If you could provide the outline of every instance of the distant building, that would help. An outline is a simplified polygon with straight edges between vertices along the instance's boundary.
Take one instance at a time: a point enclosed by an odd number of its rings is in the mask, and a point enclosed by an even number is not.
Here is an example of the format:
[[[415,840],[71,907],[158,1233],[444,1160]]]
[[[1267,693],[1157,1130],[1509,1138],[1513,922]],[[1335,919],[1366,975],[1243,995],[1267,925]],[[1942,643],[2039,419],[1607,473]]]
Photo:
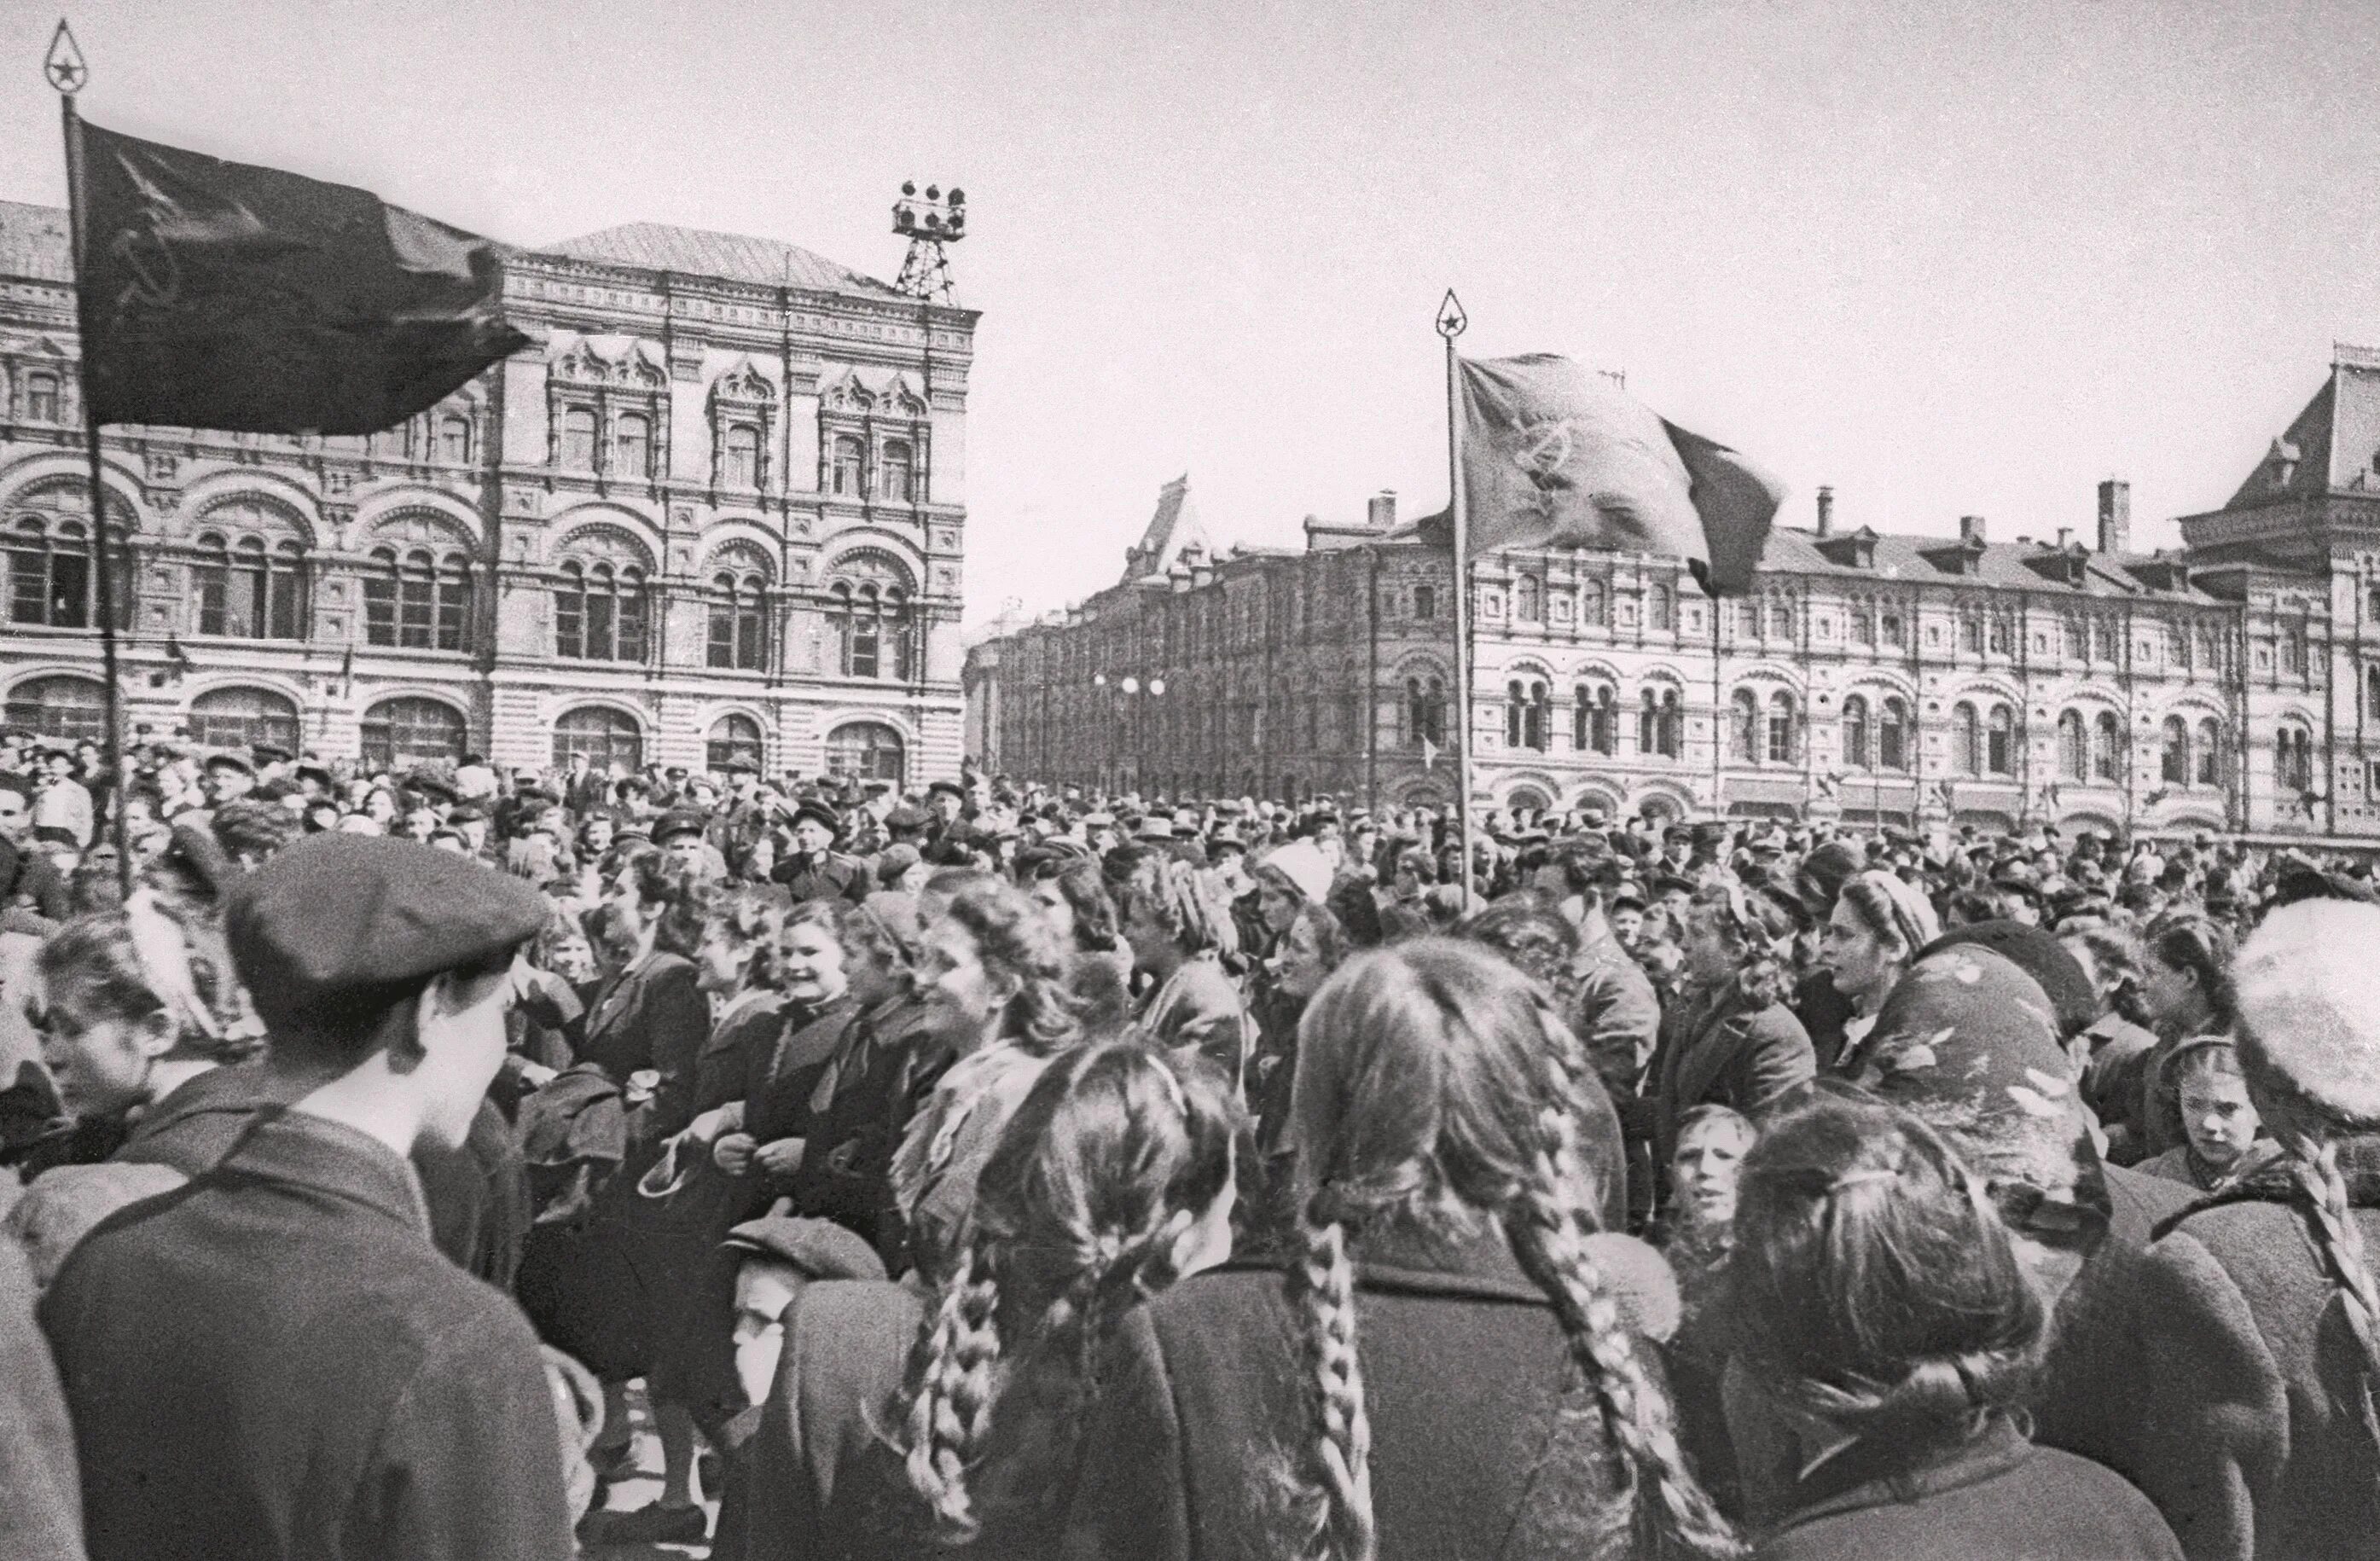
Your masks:
[[[1511,808],[1593,807],[1621,815],[1835,816],[1854,821],[2177,830],[2202,828],[2293,837],[2380,837],[2380,354],[2341,347],[2328,381],[2259,472],[2221,512],[2184,518],[2185,552],[2133,551],[2127,484],[2101,484],[2095,547],[2066,535],[1994,539],[1977,516],[1949,539],[1839,531],[1822,488],[1809,526],[1776,529],[1752,594],[1713,603],[1679,561],[1594,551],[1502,554],[1476,561],[1473,684],[1476,802]],[[970,697],[987,708],[980,757],[991,770],[1169,794],[1334,794],[1359,804],[1445,803],[1452,794],[1452,609],[1448,552],[1378,495],[1360,526],[1307,521],[1305,551],[1212,550],[1182,478],[1168,486],[1118,585],[1065,611],[980,642],[970,654]]]
[[[401,428],[368,439],[110,428],[103,445],[112,517],[132,542],[120,606],[129,721],[212,744],[252,741],[394,763],[483,752],[504,765],[548,766],[583,750],[601,761],[714,767],[740,755],[773,772],[838,770],[920,782],[959,767],[965,395],[976,312],[921,302],[809,252],[774,241],[638,223],[505,258],[505,308],[540,342]],[[97,735],[101,689],[70,263],[64,212],[0,202],[0,558],[6,568],[0,678],[7,723],[62,736]]]

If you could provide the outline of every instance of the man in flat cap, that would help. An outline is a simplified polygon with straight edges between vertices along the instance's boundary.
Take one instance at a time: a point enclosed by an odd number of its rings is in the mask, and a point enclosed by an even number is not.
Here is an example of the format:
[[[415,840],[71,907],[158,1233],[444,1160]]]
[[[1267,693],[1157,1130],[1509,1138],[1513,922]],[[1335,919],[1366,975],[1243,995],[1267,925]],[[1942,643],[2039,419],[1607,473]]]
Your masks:
[[[296,842],[231,889],[225,922],[230,955],[269,1033],[268,1067],[287,1083],[288,1109],[263,1113],[212,1173],[110,1216],[69,1257],[40,1307],[75,1424],[91,1561],[270,1555],[565,1561],[574,1551],[552,1401],[531,1328],[510,1299],[454,1265],[432,1247],[424,1192],[407,1156],[417,1144],[461,1145],[504,1055],[517,951],[545,923],[545,902],[524,884],[467,858],[402,841],[332,832]]]
[[[785,886],[795,902],[843,898],[856,905],[874,888],[865,864],[832,850],[840,831],[842,823],[834,809],[823,801],[810,798],[801,801],[793,811],[791,832],[794,850],[771,870],[772,879]]]

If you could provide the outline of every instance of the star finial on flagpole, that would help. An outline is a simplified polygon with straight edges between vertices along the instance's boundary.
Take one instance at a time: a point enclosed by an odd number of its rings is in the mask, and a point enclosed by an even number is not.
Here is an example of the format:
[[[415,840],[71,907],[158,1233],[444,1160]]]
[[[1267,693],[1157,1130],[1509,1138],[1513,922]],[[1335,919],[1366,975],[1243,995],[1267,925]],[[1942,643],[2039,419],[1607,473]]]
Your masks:
[[[45,77],[53,87],[63,95],[74,96],[90,79],[89,67],[66,20],[62,18],[57,26],[44,61]]]
[[[1440,335],[1451,339],[1463,333],[1467,327],[1467,318],[1454,292],[1449,288],[1436,320],[1436,329]]]

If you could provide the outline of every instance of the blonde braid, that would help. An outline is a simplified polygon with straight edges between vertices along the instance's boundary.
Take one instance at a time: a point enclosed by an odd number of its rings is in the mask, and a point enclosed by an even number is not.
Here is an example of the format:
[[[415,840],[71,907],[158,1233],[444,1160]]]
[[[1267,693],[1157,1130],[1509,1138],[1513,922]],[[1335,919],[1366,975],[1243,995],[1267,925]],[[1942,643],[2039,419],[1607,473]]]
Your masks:
[[[995,1323],[999,1296],[991,1249],[978,1237],[965,1244],[941,1293],[936,1312],[911,1363],[905,1458],[909,1484],[926,1502],[932,1515],[934,1538],[945,1543],[962,1543],[974,1537],[978,1526],[965,1482],[968,1469],[984,1442],[994,1398],[993,1375],[1002,1353]]]
[[[2316,1245],[2337,1285],[2348,1323],[2365,1356],[2367,1378],[2380,1374],[2380,1289],[2367,1263],[2363,1240],[2338,1164],[2337,1145],[2325,1137],[2292,1134],[2288,1159],[2290,1173],[2306,1198]]]
[[[1520,1263],[1554,1302],[1572,1356],[1597,1396],[1610,1436],[1624,1455],[1638,1556],[1737,1557],[1746,1553],[1739,1538],[1688,1466],[1675,1433],[1665,1388],[1651,1377],[1585,1241],[1592,1229],[1582,1202],[1586,1182],[1578,1155],[1575,1124],[1569,1111],[1555,1105],[1541,1112],[1542,1140],[1532,1179],[1515,1191],[1503,1214],[1509,1236]],[[1657,1502],[1645,1499],[1648,1483]]]
[[[1290,1298],[1300,1320],[1300,1349],[1311,1395],[1314,1436],[1311,1463],[1320,1475],[1319,1507],[1303,1548],[1305,1555],[1333,1561],[1372,1561],[1378,1544],[1369,1471],[1370,1431],[1357,1348],[1354,1274],[1343,1225],[1336,1218],[1319,1219],[1309,1206],[1299,1260],[1288,1269]]]

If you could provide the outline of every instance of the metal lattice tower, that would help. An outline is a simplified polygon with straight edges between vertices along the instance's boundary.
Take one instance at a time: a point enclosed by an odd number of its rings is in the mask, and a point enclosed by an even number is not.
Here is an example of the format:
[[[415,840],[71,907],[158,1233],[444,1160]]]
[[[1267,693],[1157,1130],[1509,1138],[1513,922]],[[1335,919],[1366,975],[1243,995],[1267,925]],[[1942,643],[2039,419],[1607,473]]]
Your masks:
[[[895,286],[900,292],[925,301],[949,302],[953,286],[947,258],[947,247],[965,237],[965,199],[963,190],[953,188],[945,194],[936,186],[928,186],[921,197],[914,182],[905,182],[892,210],[892,230],[909,240],[909,247]]]

